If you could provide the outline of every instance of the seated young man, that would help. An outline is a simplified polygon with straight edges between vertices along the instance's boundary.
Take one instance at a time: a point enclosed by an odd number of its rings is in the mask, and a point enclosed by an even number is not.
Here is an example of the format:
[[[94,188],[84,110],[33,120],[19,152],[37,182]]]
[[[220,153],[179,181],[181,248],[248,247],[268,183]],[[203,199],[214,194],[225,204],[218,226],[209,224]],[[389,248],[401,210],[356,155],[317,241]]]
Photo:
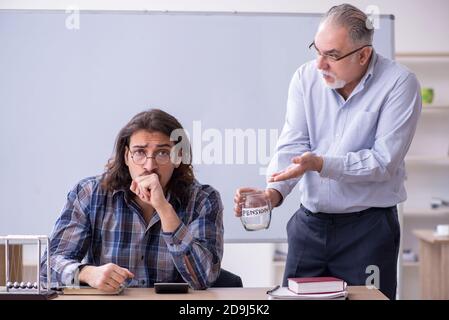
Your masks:
[[[176,135],[177,142],[170,139],[173,132],[184,132],[180,123],[172,116],[160,110],[154,109],[138,114],[118,133],[113,157],[109,161],[103,174],[82,180],[69,192],[67,202],[52,232],[50,243],[50,263],[53,282],[63,285],[87,284],[92,287],[107,291],[115,291],[120,285],[148,287],[157,282],[187,282],[193,289],[203,289],[211,286],[218,276],[223,252],[223,206],[218,192],[210,186],[200,184],[194,177],[190,160],[190,145],[185,134]],[[46,260],[41,263],[45,274]],[[188,148],[178,149],[180,143]]]

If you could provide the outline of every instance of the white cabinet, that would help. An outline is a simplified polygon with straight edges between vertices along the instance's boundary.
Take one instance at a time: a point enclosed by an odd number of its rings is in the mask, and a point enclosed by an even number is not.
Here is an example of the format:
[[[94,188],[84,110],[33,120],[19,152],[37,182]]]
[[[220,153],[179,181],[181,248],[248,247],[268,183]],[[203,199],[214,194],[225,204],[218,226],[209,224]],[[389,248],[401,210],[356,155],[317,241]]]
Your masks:
[[[436,199],[449,200],[449,53],[430,53],[428,54],[397,54],[397,61],[407,67],[416,74],[422,88],[432,88],[434,92],[434,100],[432,104],[423,106],[422,112],[415,136],[406,159],[407,179],[405,184],[408,196],[408,200],[400,206],[400,214],[402,230],[402,253],[406,250],[418,255],[419,249],[418,239],[411,233],[415,229],[434,229],[437,224],[449,224],[449,207],[442,206],[433,210],[431,205]],[[419,263],[405,260],[401,254],[399,268],[399,299],[420,299],[419,276]]]

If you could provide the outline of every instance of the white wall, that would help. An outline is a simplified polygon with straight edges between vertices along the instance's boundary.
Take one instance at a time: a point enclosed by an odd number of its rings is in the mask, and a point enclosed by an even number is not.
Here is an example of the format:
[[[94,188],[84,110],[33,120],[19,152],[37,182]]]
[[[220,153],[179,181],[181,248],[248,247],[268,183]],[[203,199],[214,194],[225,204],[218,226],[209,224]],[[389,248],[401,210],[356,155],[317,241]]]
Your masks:
[[[449,0],[358,0],[354,1],[348,0],[335,1],[331,0],[310,1],[298,0],[173,0],[86,0],[0,0],[0,8],[25,9],[63,9],[75,5],[81,10],[91,10],[95,9],[106,10],[159,10],[182,11],[247,11],[270,12],[313,12],[317,13],[324,12],[333,5],[347,2],[355,5],[364,10],[369,6],[374,5],[378,7],[381,14],[394,14],[396,18],[396,48],[398,52],[421,51],[449,51],[449,41],[447,41],[447,33],[449,29]]]
[[[319,1],[269,0],[177,0],[170,1],[164,0],[147,1],[143,0],[86,0],[82,1],[70,0],[0,0],[0,9],[66,9],[70,6],[75,6],[81,10],[142,10],[197,11],[235,11],[280,12],[312,12],[319,13],[324,12],[331,6],[345,1],[338,1],[323,0]],[[357,1],[346,1],[364,10],[371,5],[377,5],[381,14],[394,14],[396,18],[396,52],[449,52],[449,41],[447,41],[447,33],[449,29],[449,1],[445,0],[359,0]],[[226,244],[223,262],[223,267],[242,276],[245,286],[270,286],[273,281],[271,262],[274,245],[268,244]]]

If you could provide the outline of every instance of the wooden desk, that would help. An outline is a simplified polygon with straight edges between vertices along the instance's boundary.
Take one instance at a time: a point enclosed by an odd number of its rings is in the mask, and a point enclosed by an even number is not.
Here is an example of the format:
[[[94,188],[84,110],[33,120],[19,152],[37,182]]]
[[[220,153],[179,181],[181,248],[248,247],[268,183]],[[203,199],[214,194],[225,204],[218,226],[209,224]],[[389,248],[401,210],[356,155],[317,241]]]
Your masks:
[[[267,296],[266,291],[271,288],[212,288],[205,290],[198,291],[190,290],[188,294],[156,294],[153,288],[131,288],[125,289],[122,294],[117,296],[109,295],[60,295],[55,299],[59,300],[107,300],[111,299],[116,300],[201,300],[267,300]],[[364,286],[350,286],[348,289],[348,300],[388,300],[386,296],[376,289],[369,289]]]
[[[420,271],[421,299],[449,299],[449,237],[435,236],[433,230],[414,230],[413,233],[420,241],[420,251],[419,255]]]

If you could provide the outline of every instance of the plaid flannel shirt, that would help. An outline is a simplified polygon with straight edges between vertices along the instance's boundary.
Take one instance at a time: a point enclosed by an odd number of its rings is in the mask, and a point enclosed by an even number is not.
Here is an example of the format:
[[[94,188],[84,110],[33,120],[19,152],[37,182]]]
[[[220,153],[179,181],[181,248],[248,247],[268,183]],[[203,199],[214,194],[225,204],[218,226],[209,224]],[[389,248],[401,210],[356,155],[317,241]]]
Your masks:
[[[67,202],[52,232],[50,243],[50,260],[52,279],[58,285],[72,285],[77,283],[79,268],[85,264],[98,266],[109,263],[113,263],[130,270],[135,275],[135,279],[129,279],[128,286],[149,287],[156,282],[187,282],[193,289],[203,289],[212,285],[219,273],[223,251],[223,207],[219,192],[207,185],[202,185],[195,180],[190,189],[190,199],[187,206],[181,206],[180,201],[169,195],[167,197],[182,222],[174,232],[167,233],[162,231],[159,214],[155,213],[147,225],[144,220],[137,203],[127,195],[126,190],[106,191],[101,186],[101,176],[83,179],[69,192]],[[43,278],[46,278],[45,254],[42,262]],[[186,265],[187,260],[193,268],[190,272]]]

